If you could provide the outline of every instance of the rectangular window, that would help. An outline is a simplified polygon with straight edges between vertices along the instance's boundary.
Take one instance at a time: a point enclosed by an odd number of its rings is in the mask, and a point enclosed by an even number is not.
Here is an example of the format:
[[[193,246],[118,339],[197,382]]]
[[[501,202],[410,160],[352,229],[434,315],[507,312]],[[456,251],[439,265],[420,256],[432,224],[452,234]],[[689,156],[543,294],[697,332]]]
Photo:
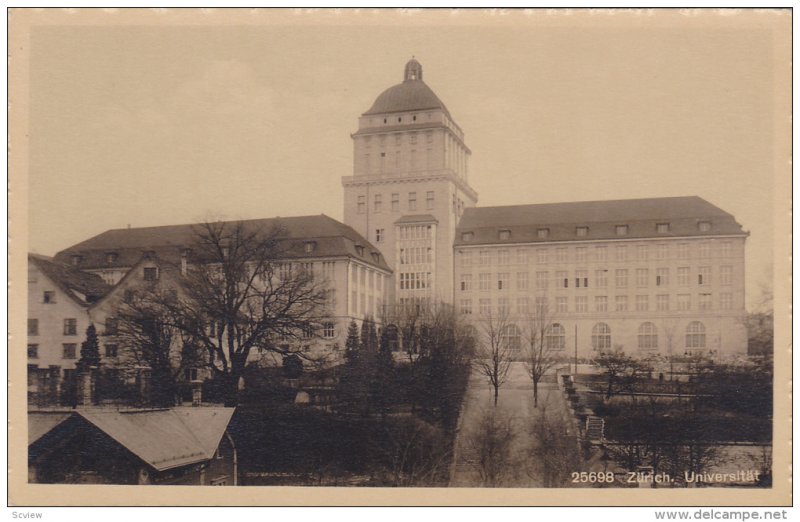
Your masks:
[[[732,284],[732,266],[728,265],[720,266],[720,285],[728,285]]]
[[[523,265],[527,265],[528,263],[528,250],[523,248],[516,250],[517,262],[517,264]]]
[[[596,286],[599,288],[606,288],[608,284],[608,279],[607,281],[608,274],[608,270],[601,269],[603,270],[595,270]]]
[[[145,267],[143,270],[143,277],[145,281],[153,281],[157,280],[158,276],[157,267]]]
[[[649,249],[648,245],[637,245],[636,250],[637,261],[647,261],[649,256]]]
[[[509,250],[505,249],[500,249],[502,250],[498,250],[498,265],[506,265],[510,264],[510,254]]]
[[[566,263],[568,259],[568,252],[567,248],[563,247],[558,247],[560,248],[556,248],[556,262],[561,263]]]
[[[38,357],[38,344],[28,344],[27,347],[27,357],[30,359],[37,359]]]
[[[53,291],[44,291],[43,294],[43,303],[47,304],[51,304],[55,303],[55,292]]]
[[[535,297],[535,312],[540,315],[546,313],[548,308],[547,298],[543,297]]]
[[[357,213],[360,214],[364,214],[366,211],[366,196],[362,195],[360,195],[357,199]]]
[[[508,273],[498,273],[498,277],[497,288],[499,290],[509,290],[510,274]]]
[[[479,273],[479,291],[490,291],[490,283],[491,273]]]
[[[575,270],[575,288],[579,288],[583,287],[584,288],[588,287],[588,271],[584,270]]]
[[[626,288],[628,284],[628,269],[615,269],[615,284],[616,288]]]
[[[383,242],[385,237],[384,230],[385,229],[376,229],[375,232],[376,241],[377,243],[381,243]]]
[[[375,194],[374,197],[374,212],[379,214],[382,210],[382,194]]]
[[[685,260],[690,258],[690,245],[687,243],[679,243],[677,246],[677,258]]]
[[[416,192],[409,192],[408,199],[408,209],[411,210],[416,210],[417,206],[416,201]]]
[[[724,241],[720,243],[720,256],[725,257],[727,257],[726,258],[731,256],[732,247],[732,243],[729,241]]]
[[[626,312],[628,308],[628,301],[627,296],[621,295],[623,296],[615,296],[615,310],[618,312]]]
[[[705,266],[698,268],[698,284],[705,286],[711,284],[711,267]]]
[[[510,308],[509,299],[505,297],[498,298],[498,313],[502,315],[509,314],[510,312]]]
[[[699,299],[698,304],[699,310],[707,311],[712,309],[712,294],[708,293],[699,293]]]
[[[485,266],[490,264],[490,251],[486,250],[481,250],[479,253],[479,265],[481,265]]]
[[[608,312],[608,300],[607,296],[595,296],[595,312]]]
[[[656,301],[657,311],[669,311],[669,294],[657,294],[656,297]]]
[[[328,338],[334,338],[335,336],[335,324],[332,322],[327,322],[323,323],[323,337]]]
[[[461,291],[472,291],[472,274],[461,274],[460,281],[460,287]]]
[[[677,309],[680,311],[689,311],[691,308],[691,294],[677,294]]]
[[[656,286],[669,286],[669,268],[665,267],[661,267],[656,269]]]
[[[118,356],[118,345],[116,344],[106,344],[104,345],[105,353],[105,357],[114,358]]]
[[[529,314],[529,301],[528,297],[518,297],[517,300],[517,314],[524,316]]]
[[[399,193],[392,193],[391,196],[391,211],[394,212],[398,212],[400,209],[400,197]]]
[[[649,270],[646,268],[636,268],[636,287],[647,287],[648,283],[649,275]]]
[[[698,249],[699,257],[702,259],[706,259],[711,257],[711,247],[710,243],[704,241],[699,244]]]
[[[568,276],[566,271],[556,271],[556,288],[568,288],[569,281]]]
[[[472,251],[465,251],[460,253],[461,262],[461,266],[464,267],[468,267],[472,265]]]
[[[27,334],[30,335],[38,335],[39,333],[39,326],[38,319],[34,319],[30,318],[28,319],[27,320]]]
[[[594,250],[595,256],[596,261],[604,262],[608,260],[608,246],[596,246]]]
[[[732,293],[720,293],[720,309],[724,310],[728,310],[732,309]]]
[[[73,343],[66,343],[62,345],[63,352],[62,359],[76,359],[77,344]]]
[[[536,253],[537,261],[538,264],[546,264],[548,261],[548,250],[544,248],[539,248],[541,249],[537,249]]]
[[[568,306],[567,297],[557,297],[556,300],[556,309],[557,313],[567,313],[568,309]]]
[[[63,335],[77,335],[77,319],[73,318],[68,318],[63,320]]]
[[[584,313],[588,312],[588,296],[575,296],[575,313]]]
[[[689,267],[677,267],[677,281],[679,286],[689,286],[690,282],[690,271]]]
[[[426,208],[429,210],[434,209],[435,205],[435,198],[434,191],[427,191],[426,194]]]
[[[486,315],[490,314],[491,310],[491,300],[487,298],[482,298],[484,299],[479,299],[479,313],[482,315]]]
[[[528,272],[517,272],[516,280],[517,282],[517,291],[527,291],[529,287]]]
[[[548,272],[544,271],[537,271],[536,274],[536,290],[544,290],[548,288]]]
[[[471,315],[472,313],[472,300],[470,299],[461,299],[460,302],[460,313],[462,314]]]
[[[649,310],[649,302],[648,295],[637,295],[635,299],[636,299],[636,311],[641,312],[645,312]]]
[[[117,319],[113,317],[107,317],[105,321],[105,335],[117,335],[118,331],[118,327],[119,323]]]
[[[627,245],[617,245],[615,249],[615,260],[619,262],[623,262],[627,261],[628,257],[627,251],[628,253]]]
[[[585,247],[576,247],[575,252],[575,261],[579,263],[583,263],[587,261],[587,248]]]
[[[628,225],[616,225],[615,228],[615,232],[617,236],[624,236],[628,235],[629,228]]]
[[[656,245],[656,259],[660,260],[664,260],[668,258],[669,253],[668,250],[668,245],[666,244],[660,244]]]

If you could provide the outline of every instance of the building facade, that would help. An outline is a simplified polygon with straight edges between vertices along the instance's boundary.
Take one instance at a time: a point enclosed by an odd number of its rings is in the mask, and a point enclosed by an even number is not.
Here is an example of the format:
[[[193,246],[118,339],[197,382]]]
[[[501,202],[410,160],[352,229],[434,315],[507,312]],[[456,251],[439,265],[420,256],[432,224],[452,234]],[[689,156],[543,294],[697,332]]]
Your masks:
[[[702,354],[722,356],[747,353],[747,337],[744,322],[744,246],[747,235],[734,217],[698,197],[665,198],[477,208],[467,210],[459,226],[455,246],[455,306],[478,326],[492,317],[506,319],[504,335],[517,350],[524,343],[526,324],[547,321],[547,343],[566,356],[592,357],[600,352],[623,348],[627,353],[674,355]]]
[[[391,290],[393,301],[401,303],[424,299],[449,301],[452,296],[452,248],[457,224],[464,210],[477,204],[477,193],[469,186],[468,167],[470,152],[464,141],[464,134],[444,104],[424,82],[422,66],[413,58],[405,66],[403,82],[389,88],[379,95],[370,109],[361,115],[357,132],[352,134],[354,159],[353,175],[342,178],[344,190],[344,222],[376,245],[395,272]]]

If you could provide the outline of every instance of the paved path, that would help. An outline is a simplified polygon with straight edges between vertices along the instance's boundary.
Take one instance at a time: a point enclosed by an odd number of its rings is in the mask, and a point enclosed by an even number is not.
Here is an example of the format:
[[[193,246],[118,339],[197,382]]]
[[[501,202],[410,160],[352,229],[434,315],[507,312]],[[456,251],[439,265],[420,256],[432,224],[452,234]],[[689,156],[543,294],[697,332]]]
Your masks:
[[[536,476],[535,465],[527,454],[534,439],[530,432],[542,408],[543,403],[547,405],[548,414],[560,414],[564,404],[553,377],[549,375],[546,383],[539,383],[539,411],[533,407],[532,385],[523,362],[514,362],[511,367],[507,381],[500,389],[497,408],[512,417],[515,435],[512,453],[512,464],[509,468],[509,475],[502,485],[506,487],[541,487],[541,480]],[[474,370],[471,376],[465,397],[459,431],[457,435],[454,470],[450,483],[450,487],[474,487],[481,486],[480,479],[475,466],[475,455],[470,451],[466,440],[480,420],[485,411],[493,407],[493,390],[485,376]]]

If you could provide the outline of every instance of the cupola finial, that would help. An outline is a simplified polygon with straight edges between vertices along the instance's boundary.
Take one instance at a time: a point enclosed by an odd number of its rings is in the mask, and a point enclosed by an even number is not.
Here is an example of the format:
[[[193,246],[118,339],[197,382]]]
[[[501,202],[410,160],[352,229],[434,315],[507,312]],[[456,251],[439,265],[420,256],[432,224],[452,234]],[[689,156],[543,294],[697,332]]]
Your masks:
[[[422,80],[422,67],[421,65],[412,54],[412,59],[408,61],[405,67],[404,81]]]

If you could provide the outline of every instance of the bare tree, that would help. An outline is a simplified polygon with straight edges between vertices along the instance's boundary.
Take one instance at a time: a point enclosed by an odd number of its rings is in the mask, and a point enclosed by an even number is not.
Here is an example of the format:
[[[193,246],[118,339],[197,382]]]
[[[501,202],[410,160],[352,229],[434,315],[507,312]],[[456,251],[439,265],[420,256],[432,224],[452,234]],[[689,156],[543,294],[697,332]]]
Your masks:
[[[475,365],[479,372],[486,377],[494,391],[494,405],[497,406],[500,387],[506,382],[512,361],[513,353],[509,341],[507,330],[509,323],[507,313],[501,312],[495,314],[490,311],[481,318],[477,353],[475,360]]]
[[[557,364],[559,359],[557,347],[550,342],[549,329],[554,322],[547,305],[534,307],[534,311],[525,316],[523,330],[525,365],[528,374],[532,381],[533,389],[534,408],[538,408],[538,386],[545,374]]]
[[[238,382],[253,349],[286,355],[292,352],[306,359],[308,355],[281,340],[313,338],[327,316],[328,290],[326,283],[316,280],[313,273],[289,262],[292,243],[283,227],[275,226],[267,230],[247,222],[207,222],[197,227],[191,253],[191,262],[184,277],[180,278],[180,296],[172,310],[177,319],[176,324],[205,353],[212,372],[223,381],[226,404],[233,405],[237,402]]]
[[[465,440],[467,451],[474,456],[473,464],[480,477],[483,486],[494,487],[501,486],[506,479],[513,474],[512,457],[512,446],[515,436],[515,432],[512,417],[501,410],[494,408],[484,411],[477,425],[467,436]]]

